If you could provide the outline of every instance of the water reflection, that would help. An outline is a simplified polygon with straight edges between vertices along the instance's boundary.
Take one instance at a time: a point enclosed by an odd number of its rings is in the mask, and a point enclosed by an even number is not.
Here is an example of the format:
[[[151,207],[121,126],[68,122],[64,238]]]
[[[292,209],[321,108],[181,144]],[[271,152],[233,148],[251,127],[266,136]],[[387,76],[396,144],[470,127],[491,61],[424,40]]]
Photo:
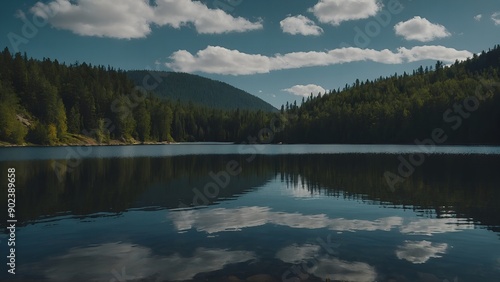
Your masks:
[[[331,219],[324,214],[306,215],[298,213],[273,212],[269,207],[262,207],[254,206],[231,209],[224,209],[196,210],[182,211],[169,214],[169,219],[173,220],[175,228],[180,231],[194,228],[198,231],[213,233],[228,231],[240,231],[244,228],[260,226],[266,224],[273,224],[292,228],[315,229],[326,228],[337,231],[372,231],[379,230],[388,231],[394,227],[402,224],[402,218],[398,217],[390,217],[377,219],[373,221],[363,220],[350,220],[342,218]]]
[[[403,259],[415,264],[419,264],[427,262],[431,258],[440,258],[442,254],[446,253],[447,247],[448,249],[448,244],[444,243],[434,243],[424,240],[422,241],[405,241],[405,244],[403,246],[399,246],[397,250],[396,249],[396,254],[399,259]]]
[[[18,188],[16,196],[19,202],[18,220],[22,222],[43,217],[65,213],[84,215],[102,212],[122,212],[128,209],[149,207],[172,208],[202,204],[210,204],[237,197],[261,186],[277,177],[289,188],[282,191],[296,198],[316,198],[320,196],[340,197],[380,204],[387,207],[411,209],[427,217],[452,217],[469,218],[493,230],[500,231],[500,190],[496,188],[500,182],[500,175],[497,170],[500,165],[500,156],[433,156],[409,178],[394,191],[389,188],[383,176],[385,171],[394,169],[399,163],[393,156],[379,155],[348,155],[258,156],[250,163],[245,156],[237,155],[211,156],[192,156],[159,158],[87,159],[71,172],[64,175],[59,179],[52,169],[52,161],[37,161],[0,163],[3,172],[9,166],[16,167]],[[193,188],[203,192],[203,187],[213,180],[208,174],[224,170],[227,163],[232,160],[242,165],[242,173],[231,178],[227,187],[220,189],[216,197],[205,197],[204,201],[197,199]],[[6,194],[2,193],[0,200],[6,200]],[[3,220],[0,224],[4,224],[6,214],[1,214]]]
[[[410,235],[428,235],[452,232],[457,232],[461,230],[474,228],[474,224],[469,221],[465,219],[455,218],[440,218],[438,219],[419,219],[401,227],[401,233],[406,233]]]
[[[288,189],[284,190],[284,196],[290,196],[295,198],[308,199],[312,199],[317,198],[326,194],[319,189],[313,189],[313,187],[310,187],[308,181],[299,175],[296,181],[287,177],[290,175],[286,175],[286,181]]]
[[[25,259],[18,279],[45,279],[51,281],[108,281],[125,276],[137,281],[243,281],[247,279],[277,281],[302,277],[302,281],[324,281],[328,279],[346,281],[441,281],[459,276],[461,281],[494,281],[500,274],[500,242],[498,234],[500,223],[499,156],[433,156],[393,192],[383,178],[384,171],[396,168],[399,161],[392,155],[331,155],[306,155],[258,156],[247,162],[248,156],[236,155],[187,156],[96,159],[85,159],[79,166],[59,177],[53,173],[51,160],[9,162],[18,172],[18,200],[19,240],[24,242],[18,257]],[[197,206],[197,189],[203,193],[203,187],[214,180],[211,174],[225,170],[229,161],[237,161],[242,167],[241,173],[231,177],[227,185],[211,196],[204,194],[203,206]],[[318,240],[334,234],[335,252],[328,252]],[[288,271],[300,266],[302,275]],[[0,163],[0,169],[5,171],[7,163]],[[5,201],[5,192],[0,198]]]
[[[300,245],[292,244],[281,249],[276,253],[275,257],[287,263],[298,264],[313,258],[319,253],[321,248],[319,245],[307,244]]]
[[[366,263],[362,262],[353,262],[345,261],[335,258],[330,258],[318,258],[318,264],[310,270],[311,274],[322,279],[323,280],[330,279],[334,281],[352,281],[367,282],[376,281],[377,273],[374,267]]]
[[[220,249],[197,248],[190,256],[183,256],[177,253],[167,256],[155,255],[151,249],[143,246],[126,243],[107,243],[94,246],[73,248],[65,254],[47,259],[41,262],[27,266],[31,271],[44,274],[45,278],[51,281],[141,281],[145,279],[156,281],[180,281],[192,279],[198,273],[215,271],[223,268],[228,264],[234,264],[251,260],[256,257],[252,252],[244,251],[231,251]]]

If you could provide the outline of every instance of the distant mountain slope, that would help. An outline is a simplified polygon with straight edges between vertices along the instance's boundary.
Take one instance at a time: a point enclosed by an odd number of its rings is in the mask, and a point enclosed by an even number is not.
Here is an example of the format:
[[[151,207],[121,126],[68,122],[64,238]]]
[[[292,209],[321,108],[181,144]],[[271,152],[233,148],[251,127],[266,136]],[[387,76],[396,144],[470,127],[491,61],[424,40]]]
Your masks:
[[[346,85],[343,89],[333,90],[325,95],[311,96],[300,106],[286,106],[286,113],[294,119],[289,121],[289,126],[275,139],[285,143],[375,143],[420,144],[421,140],[434,144],[500,144],[500,44],[486,52],[476,54],[464,61],[445,66],[440,60],[432,67],[420,67],[411,74],[404,74],[364,81],[357,80],[351,85]],[[443,138],[437,138],[436,131]]]
[[[242,109],[272,111],[276,111],[276,108],[259,98],[223,82],[213,80],[196,75],[184,73],[169,72],[149,71],[128,71],[127,74],[129,78],[133,80],[136,85],[143,85],[144,78],[148,75],[162,78],[160,83],[151,91],[160,97],[186,102],[190,101],[197,104],[214,108],[225,109]],[[152,77],[147,83],[152,84],[157,81]]]

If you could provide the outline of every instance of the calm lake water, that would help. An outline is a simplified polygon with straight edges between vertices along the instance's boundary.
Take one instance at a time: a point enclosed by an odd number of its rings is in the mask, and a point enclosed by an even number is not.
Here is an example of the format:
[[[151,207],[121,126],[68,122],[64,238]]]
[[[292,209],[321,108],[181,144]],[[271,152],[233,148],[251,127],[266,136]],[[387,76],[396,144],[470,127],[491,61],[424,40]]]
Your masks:
[[[343,145],[268,145],[178,144],[174,145],[41,148],[0,148],[0,169],[5,177],[8,167],[16,168],[16,276],[8,274],[5,270],[8,238],[6,207],[0,219],[1,232],[2,270],[0,280],[89,281],[263,281],[414,281],[500,281],[500,147],[440,147],[425,151],[417,146]],[[388,171],[400,181],[392,187],[387,182]],[[6,179],[4,179],[0,201],[7,203]]]

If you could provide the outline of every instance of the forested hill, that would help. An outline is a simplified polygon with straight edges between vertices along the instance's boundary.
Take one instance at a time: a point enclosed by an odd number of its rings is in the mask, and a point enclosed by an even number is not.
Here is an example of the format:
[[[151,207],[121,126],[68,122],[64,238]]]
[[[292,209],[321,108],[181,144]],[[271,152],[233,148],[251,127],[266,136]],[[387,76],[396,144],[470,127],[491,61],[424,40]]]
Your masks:
[[[64,64],[48,59],[38,60],[19,53],[11,54],[6,47],[0,54],[0,145],[17,144],[36,144],[47,145],[113,143],[191,141],[217,141],[224,142],[245,140],[249,136],[255,136],[259,130],[269,125],[269,120],[278,113],[269,111],[236,109],[228,110],[217,109],[159,98],[143,89],[152,83],[146,73],[144,77],[147,82],[138,89],[124,71],[102,66],[93,66],[86,63]]]
[[[352,84],[318,97],[309,97],[299,106],[286,106],[282,111],[291,115],[290,125],[280,136],[281,141],[289,143],[401,143],[410,144],[427,139],[440,144],[500,144],[500,44],[493,49],[462,62],[456,62],[448,67],[439,62],[433,67],[421,67],[410,74],[405,73],[377,79],[373,81],[356,81]],[[440,133],[437,138],[433,138],[434,132]]]
[[[295,104],[283,106],[280,112],[237,109],[228,110],[212,108],[160,98],[154,94],[139,90],[126,72],[107,67],[78,63],[67,65],[51,59],[35,60],[19,53],[12,55],[6,47],[0,54],[0,145],[11,144],[32,144],[55,145],[61,144],[102,143],[148,141],[208,141],[241,142],[266,131],[267,141],[289,143],[356,143],[417,144],[422,142],[440,144],[500,144],[500,45],[495,48],[467,60],[447,66],[438,61],[433,67],[421,67],[410,74],[404,73],[368,81],[356,81],[352,84],[317,97],[309,96],[299,107]],[[135,81],[142,81],[141,87],[155,85],[148,73],[140,80],[139,73]],[[167,75],[164,82],[173,81],[177,75]],[[273,126],[279,129],[269,133]]]
[[[272,111],[276,111],[276,108],[261,99],[242,90],[234,87],[226,83],[209,79],[201,76],[184,73],[153,71],[127,71],[128,77],[132,79],[136,85],[141,86],[144,84],[144,79],[148,74],[150,78],[148,83],[151,87],[150,90],[158,96],[164,98],[168,98],[174,101],[189,102],[208,107],[231,110],[238,109]]]

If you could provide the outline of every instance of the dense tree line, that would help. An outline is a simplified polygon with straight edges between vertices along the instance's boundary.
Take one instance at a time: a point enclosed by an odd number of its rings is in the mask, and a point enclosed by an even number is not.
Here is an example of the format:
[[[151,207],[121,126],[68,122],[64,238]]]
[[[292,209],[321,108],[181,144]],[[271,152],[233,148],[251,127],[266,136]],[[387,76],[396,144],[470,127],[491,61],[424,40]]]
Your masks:
[[[148,84],[152,86],[150,91],[160,97],[165,98],[175,101],[179,100],[185,103],[191,101],[198,105],[206,106],[212,108],[229,110],[238,109],[271,111],[276,111],[276,108],[261,99],[242,90],[234,87],[226,83],[187,73],[138,70],[140,71],[127,71],[127,76],[133,80],[136,85],[142,85],[146,76],[150,76],[152,79]]]
[[[288,127],[277,140],[289,143],[414,143],[415,139],[431,138],[433,130],[437,128],[442,129],[446,137],[446,144],[500,144],[500,46],[462,62],[456,62],[448,67],[438,61],[434,67],[421,67],[409,74],[395,75],[370,81],[359,81],[328,93],[307,97],[299,107],[295,104],[282,107],[281,111],[294,118]]]
[[[133,140],[146,141],[233,141],[244,140],[251,134],[255,135],[261,128],[267,127],[273,114],[260,110],[255,111],[234,109],[230,110],[215,109],[182,102],[159,98],[150,91],[145,91],[146,87],[136,87],[125,71],[117,70],[110,67],[96,66],[77,62],[68,66],[48,59],[36,60],[19,53],[12,55],[6,47],[0,55],[0,141],[19,144],[28,143],[49,145],[68,143],[81,143],[83,134],[102,143],[118,140],[128,142]],[[146,81],[148,73],[143,72]]]
[[[213,155],[209,157],[196,155],[155,157],[119,158],[86,158],[72,171],[58,176],[54,171],[52,160],[5,162],[0,163],[0,170],[4,171],[13,166],[24,175],[17,180],[20,187],[31,187],[17,191],[16,198],[24,204],[18,207],[18,223],[23,224],[37,218],[57,215],[71,210],[76,215],[96,214],[102,212],[120,212],[131,208],[152,207],[178,208],[181,203],[188,204],[193,203],[193,188],[198,188],[203,193],[203,186],[214,181],[209,172],[225,171],[229,161],[235,161],[243,166],[241,173],[236,177],[210,201],[218,201],[235,198],[253,189],[258,189],[276,178],[292,190],[306,190],[312,194],[322,193],[330,196],[347,198],[357,201],[371,201],[382,202],[386,206],[400,205],[415,209],[439,212],[451,206],[459,217],[472,218],[482,224],[492,226],[493,230],[500,231],[500,192],[498,188],[500,160],[499,156],[450,156],[434,155],[427,158],[425,164],[395,190],[390,189],[383,175],[385,171],[394,169],[398,164],[398,159],[391,155],[351,154],[331,155],[258,155],[249,163],[246,155]],[[0,215],[0,224],[7,222],[7,212]],[[0,201],[6,201],[7,193],[1,193]],[[70,166],[71,160],[58,160]],[[193,204],[204,204],[200,201]]]
[[[150,87],[137,88],[127,72],[107,67],[76,63],[68,65],[47,59],[35,60],[19,53],[12,55],[6,47],[0,55],[0,141],[11,143],[56,144],[89,142],[84,139],[85,135],[100,143],[107,143],[113,140],[129,141],[205,141],[238,142],[248,141],[248,137],[259,136],[270,142],[297,143],[414,143],[416,139],[421,140],[431,138],[435,129],[441,129],[447,144],[500,144],[500,45],[495,48],[467,60],[447,66],[438,61],[433,67],[419,68],[412,73],[379,78],[372,81],[356,81],[351,85],[304,99],[300,105],[295,102],[282,107],[280,112],[236,109],[216,109],[178,100],[174,101],[160,97]],[[135,77],[136,83],[145,82],[149,86],[148,76],[155,77],[156,73],[134,72],[145,76],[141,79]],[[187,76],[167,76],[187,83]],[[280,127],[274,132],[261,130],[274,126]]]

